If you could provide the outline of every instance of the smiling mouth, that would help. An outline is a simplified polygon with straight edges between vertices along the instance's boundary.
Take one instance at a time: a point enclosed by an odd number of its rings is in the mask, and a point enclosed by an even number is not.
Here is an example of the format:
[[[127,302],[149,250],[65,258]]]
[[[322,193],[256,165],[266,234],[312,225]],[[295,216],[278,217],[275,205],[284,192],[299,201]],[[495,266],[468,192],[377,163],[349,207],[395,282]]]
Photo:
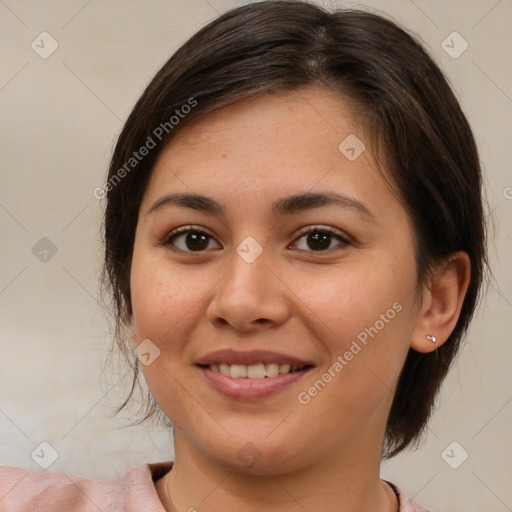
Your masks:
[[[207,369],[215,373],[220,373],[228,377],[243,379],[259,379],[270,378],[297,372],[312,368],[312,365],[296,365],[272,363],[260,363],[248,365],[238,364],[217,364],[204,365],[198,365],[202,368]]]

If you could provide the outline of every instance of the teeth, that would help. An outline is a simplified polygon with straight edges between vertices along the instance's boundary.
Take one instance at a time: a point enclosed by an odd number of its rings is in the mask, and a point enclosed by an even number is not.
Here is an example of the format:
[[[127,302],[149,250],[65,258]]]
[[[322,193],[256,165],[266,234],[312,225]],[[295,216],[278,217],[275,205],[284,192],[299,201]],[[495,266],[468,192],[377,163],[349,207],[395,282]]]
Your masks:
[[[279,373],[281,374],[285,374],[289,373],[291,368],[290,365],[286,364],[281,364],[283,365],[279,365]]]
[[[265,377],[266,375],[265,365],[261,363],[258,364],[246,366],[247,370],[247,377],[255,379],[260,379]]]
[[[208,367],[211,371],[220,373],[226,376],[234,378],[244,378],[261,379],[267,377],[275,377],[281,374],[287,374],[302,369],[302,366],[285,364],[269,363],[268,364],[258,363],[259,364],[247,365],[243,365],[235,364],[231,365],[225,364],[212,364]]]
[[[219,367],[219,372],[226,376],[231,376],[230,373],[230,365],[224,364],[220,364]],[[212,369],[211,367],[210,365],[210,369]]]
[[[244,365],[231,365],[230,368],[230,376],[234,378],[242,378],[247,376],[247,374],[248,368]]]
[[[279,375],[279,371],[280,365],[279,365],[275,363],[270,363],[265,365],[265,370],[267,378],[268,377],[274,377],[278,375]]]

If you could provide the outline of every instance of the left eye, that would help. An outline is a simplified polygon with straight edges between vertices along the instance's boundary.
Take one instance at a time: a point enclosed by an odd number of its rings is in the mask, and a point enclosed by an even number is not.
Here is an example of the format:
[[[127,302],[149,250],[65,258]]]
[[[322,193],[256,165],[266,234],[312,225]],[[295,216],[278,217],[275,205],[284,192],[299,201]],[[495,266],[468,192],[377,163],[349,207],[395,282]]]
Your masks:
[[[302,245],[302,247],[297,247],[301,250],[306,250],[310,249],[314,252],[326,251],[332,249],[331,245],[335,238],[339,240],[338,246],[346,246],[349,242],[340,234],[328,228],[314,228],[301,235],[294,244],[297,245]],[[303,243],[300,243],[302,239]]]

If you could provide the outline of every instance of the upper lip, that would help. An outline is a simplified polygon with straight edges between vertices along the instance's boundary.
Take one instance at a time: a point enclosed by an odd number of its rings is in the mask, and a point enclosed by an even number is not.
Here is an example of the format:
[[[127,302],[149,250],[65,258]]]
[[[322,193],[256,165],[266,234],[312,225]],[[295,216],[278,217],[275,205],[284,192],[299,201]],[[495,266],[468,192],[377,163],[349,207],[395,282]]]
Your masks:
[[[220,350],[212,352],[198,359],[195,364],[199,365],[222,364],[230,364],[251,365],[260,363],[267,364],[273,363],[282,364],[289,364],[292,366],[312,366],[312,363],[287,354],[264,350],[238,351],[229,349],[225,350]]]

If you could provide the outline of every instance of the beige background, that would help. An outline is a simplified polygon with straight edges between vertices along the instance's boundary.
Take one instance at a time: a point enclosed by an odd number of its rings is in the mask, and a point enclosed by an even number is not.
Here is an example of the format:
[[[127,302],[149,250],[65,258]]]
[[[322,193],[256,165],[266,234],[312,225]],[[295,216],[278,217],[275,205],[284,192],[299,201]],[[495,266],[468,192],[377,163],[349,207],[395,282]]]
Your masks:
[[[0,199],[1,258],[0,273],[0,463],[42,470],[30,455],[43,440],[51,444],[60,455],[47,471],[63,471],[99,478],[112,478],[138,463],[172,459],[170,434],[154,427],[125,428],[127,414],[113,418],[112,413],[124,390],[117,376],[101,371],[110,343],[109,328],[97,303],[101,204],[93,197],[93,189],[102,185],[112,145],[128,113],[149,80],[168,56],[197,29],[226,9],[243,3],[232,0],[90,0],[56,1],[0,0],[0,112],[1,176]],[[501,512],[512,510],[512,387],[511,383],[512,253],[512,72],[512,0],[450,1],[369,1],[365,8],[386,13],[419,34],[449,77],[474,128],[485,167],[489,208],[496,220],[491,244],[494,279],[470,332],[468,342],[443,389],[440,406],[433,419],[426,440],[419,450],[383,464],[383,477],[395,482],[410,496],[439,512]],[[455,30],[469,43],[469,48],[455,60],[440,45]],[[58,49],[45,60],[30,45],[45,30],[58,42]],[[50,239],[58,251],[43,263],[31,250],[42,237]],[[454,440],[457,444],[449,462],[460,462],[465,449],[470,457],[455,470],[440,455]],[[326,6],[360,6],[355,2],[330,2]]]

